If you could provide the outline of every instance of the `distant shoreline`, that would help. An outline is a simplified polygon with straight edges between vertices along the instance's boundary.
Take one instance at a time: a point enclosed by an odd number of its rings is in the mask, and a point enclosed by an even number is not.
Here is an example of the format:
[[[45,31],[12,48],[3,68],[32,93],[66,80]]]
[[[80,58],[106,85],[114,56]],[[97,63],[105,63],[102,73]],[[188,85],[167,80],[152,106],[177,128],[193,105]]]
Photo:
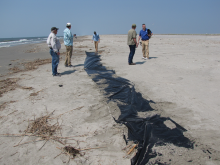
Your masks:
[[[154,33],[154,35],[209,35],[214,36],[212,35],[217,36],[219,36],[220,34],[220,33],[218,34],[174,34],[176,33],[172,34],[173,33],[169,34],[160,34]],[[41,36],[39,37],[17,37],[11,38],[13,37],[5,38],[6,37],[0,38],[0,40],[4,39],[16,39],[31,38],[47,38],[47,36],[42,36],[44,37]],[[128,35],[126,34],[99,34],[102,35]],[[80,37],[91,36],[92,34],[88,35],[80,35],[76,37]],[[61,38],[64,36],[58,36],[57,37]],[[9,40],[11,41],[13,40]]]

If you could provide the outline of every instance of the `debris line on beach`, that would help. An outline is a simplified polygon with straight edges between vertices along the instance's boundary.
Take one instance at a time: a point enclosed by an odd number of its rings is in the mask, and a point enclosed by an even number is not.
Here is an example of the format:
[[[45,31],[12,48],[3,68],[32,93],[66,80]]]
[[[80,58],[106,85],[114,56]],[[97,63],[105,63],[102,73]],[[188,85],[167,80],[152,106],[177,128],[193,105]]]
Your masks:
[[[19,85],[16,83],[21,79],[17,78],[6,78],[8,79],[1,80],[0,83],[0,98],[2,95],[3,94],[9,91],[15,90]]]
[[[43,136],[49,136],[54,135],[54,133],[60,129],[61,129],[58,122],[52,125],[49,124],[48,121],[49,118],[52,113],[51,114],[37,118],[38,119],[35,119],[33,123],[29,124],[25,132],[27,133],[31,133],[37,135],[42,135],[42,138],[46,138]]]

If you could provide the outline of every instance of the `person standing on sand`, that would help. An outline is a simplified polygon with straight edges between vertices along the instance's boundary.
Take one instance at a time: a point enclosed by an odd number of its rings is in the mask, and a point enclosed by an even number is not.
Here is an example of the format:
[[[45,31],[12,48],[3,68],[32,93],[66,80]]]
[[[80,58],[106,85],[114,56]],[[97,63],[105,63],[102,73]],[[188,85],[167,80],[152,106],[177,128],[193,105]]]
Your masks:
[[[70,30],[71,28],[71,23],[67,23],[66,28],[64,31],[64,44],[66,48],[66,56],[65,63],[65,67],[72,67],[71,62],[72,53],[73,49],[73,36]]]
[[[57,68],[59,63],[59,54],[60,56],[59,50],[61,49],[61,45],[59,41],[56,36],[58,29],[59,28],[53,27],[51,28],[51,32],[49,36],[48,37],[47,42],[48,46],[50,49],[50,53],[52,57],[52,75],[55,76],[59,76],[60,78],[61,74],[57,72]]]
[[[94,32],[92,40],[92,44],[94,40],[94,42],[96,51],[97,54],[98,52],[98,43],[100,43],[100,38],[98,32],[97,34],[95,30]]]
[[[138,42],[137,44],[136,38],[137,34],[135,30],[136,28],[136,24],[132,24],[132,29],[128,31],[127,44],[128,45],[130,49],[130,53],[128,59],[128,64],[131,65],[135,65],[137,64],[133,63],[133,57],[135,53],[135,50],[138,46]]]
[[[147,29],[145,24],[142,24],[142,29],[139,34],[138,43],[138,45],[141,37],[142,41],[142,50],[143,56],[142,58],[146,60],[149,59],[149,41],[150,37],[154,34],[152,32],[150,36],[148,33],[148,29]]]

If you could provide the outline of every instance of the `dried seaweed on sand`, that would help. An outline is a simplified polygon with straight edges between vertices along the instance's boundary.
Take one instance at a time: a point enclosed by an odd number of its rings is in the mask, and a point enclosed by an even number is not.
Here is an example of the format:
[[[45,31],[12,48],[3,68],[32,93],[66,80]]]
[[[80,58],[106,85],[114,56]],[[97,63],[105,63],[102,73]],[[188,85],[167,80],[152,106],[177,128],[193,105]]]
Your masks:
[[[42,65],[46,64],[51,63],[51,58],[47,59],[35,59],[37,60],[21,63],[19,64],[25,68],[23,69],[20,68],[22,67],[14,66],[15,67],[8,69],[11,71],[13,72],[11,73],[17,73],[19,72],[32,70],[36,69],[41,65]]]
[[[1,98],[2,94],[12,90],[15,90],[19,85],[17,83],[19,80],[19,78],[6,78],[8,79],[1,80],[0,83],[0,96]]]
[[[48,123],[48,120],[50,117],[51,114],[37,118],[38,119],[35,119],[33,123],[29,124],[25,132],[28,133],[30,133],[36,135],[42,136],[42,138],[46,138],[46,137],[54,135],[59,129],[61,129],[58,122],[52,125]]]
[[[63,149],[65,152],[72,156],[73,156],[73,158],[79,154],[80,154],[80,151],[79,150],[74,148],[75,147],[69,146],[65,146]]]
[[[24,65],[25,69],[25,71],[29,70],[33,70],[38,68],[38,66],[43,65],[49,63],[51,63],[51,58],[47,59],[37,59],[33,61],[22,63]]]
[[[11,73],[17,73],[23,71],[23,70],[16,66],[14,66],[15,67],[8,69],[11,71],[13,72]]]

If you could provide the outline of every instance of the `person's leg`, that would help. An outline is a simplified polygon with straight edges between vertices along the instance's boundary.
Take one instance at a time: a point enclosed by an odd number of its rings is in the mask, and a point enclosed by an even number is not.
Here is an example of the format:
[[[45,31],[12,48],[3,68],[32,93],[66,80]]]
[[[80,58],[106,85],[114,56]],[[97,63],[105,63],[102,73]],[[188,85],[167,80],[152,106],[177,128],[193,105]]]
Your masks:
[[[68,46],[64,46],[66,47],[66,55],[65,62],[65,66],[68,66],[68,58],[69,50]]]
[[[71,60],[72,54],[73,46],[69,46],[69,54],[68,61],[68,65],[71,66]]]
[[[96,41],[95,48],[96,48],[96,52],[98,52],[98,41]]]
[[[132,52],[131,61],[133,64],[133,57],[135,53],[136,47],[136,45],[132,45]]]
[[[129,59],[128,57],[128,62],[129,64],[133,63],[133,58],[135,51],[135,49],[136,45],[129,45],[130,50]]]
[[[71,46],[68,46],[68,51],[67,64],[68,66],[71,65],[71,59],[70,58],[71,54],[71,50],[72,50]]]
[[[96,43],[96,52],[98,52],[98,40]]]
[[[149,60],[149,40],[147,40],[146,43],[146,56]]]
[[[129,45],[130,52],[128,58],[128,63],[131,64],[132,63],[131,60],[131,46],[133,45]]]
[[[56,57],[55,58],[54,53],[52,49],[50,49],[50,53],[52,58],[52,74],[55,75],[56,75],[55,67]]]
[[[146,41],[142,41],[142,53],[144,58],[146,58]]]
[[[58,73],[57,70],[59,62],[59,55],[56,55],[58,54],[54,52],[55,61],[53,62],[55,62],[54,66],[54,70],[56,74]]]
[[[94,41],[94,44],[96,50],[96,41]]]

